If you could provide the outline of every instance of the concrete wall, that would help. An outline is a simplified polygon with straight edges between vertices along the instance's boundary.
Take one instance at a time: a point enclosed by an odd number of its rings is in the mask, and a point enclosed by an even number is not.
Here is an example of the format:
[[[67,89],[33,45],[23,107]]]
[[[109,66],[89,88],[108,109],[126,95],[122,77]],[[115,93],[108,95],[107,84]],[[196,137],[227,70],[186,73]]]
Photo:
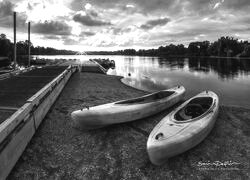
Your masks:
[[[21,155],[25,148],[29,142],[45,116],[61,92],[73,73],[75,72],[77,68],[69,66],[67,69],[29,99],[28,98],[27,102],[10,117],[0,125],[0,178],[1,180],[6,178],[10,172]]]

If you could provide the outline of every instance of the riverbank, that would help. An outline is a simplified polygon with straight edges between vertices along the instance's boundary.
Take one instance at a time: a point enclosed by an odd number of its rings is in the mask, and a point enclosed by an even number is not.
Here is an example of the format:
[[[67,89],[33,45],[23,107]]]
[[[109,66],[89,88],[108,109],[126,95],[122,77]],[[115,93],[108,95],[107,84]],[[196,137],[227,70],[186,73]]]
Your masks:
[[[13,170],[9,176],[9,179],[117,179],[215,179],[250,179],[250,173],[249,161],[250,153],[250,112],[248,109],[231,107],[220,107],[220,112],[214,128],[207,138],[200,144],[191,150],[168,160],[164,165],[158,167],[151,164],[148,158],[146,150],[146,144],[149,133],[161,118],[168,114],[172,109],[167,110],[155,116],[129,123],[116,125],[96,130],[88,131],[82,131],[72,128],[70,113],[74,110],[79,109],[86,105],[91,106],[134,97],[144,95],[146,93],[127,86],[120,82],[120,77],[89,73],[76,73],[71,79],[46,117]],[[208,166],[200,163],[213,162],[218,161],[223,162],[228,161],[240,163],[224,167],[225,166]]]

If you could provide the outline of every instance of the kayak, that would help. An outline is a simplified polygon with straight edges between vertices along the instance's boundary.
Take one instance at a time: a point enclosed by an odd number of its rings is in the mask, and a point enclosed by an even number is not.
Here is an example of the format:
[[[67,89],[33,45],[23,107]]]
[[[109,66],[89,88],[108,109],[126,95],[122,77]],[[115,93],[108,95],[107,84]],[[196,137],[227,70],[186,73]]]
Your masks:
[[[100,105],[75,111],[71,113],[71,116],[74,126],[80,129],[94,129],[103,127],[108,125],[127,122],[136,120],[144,118],[150,116],[166,109],[172,106],[184,98],[185,90],[184,86],[179,86],[170,89],[164,90],[150,94],[140,97],[111,103]]]
[[[151,162],[156,165],[161,165],[169,158],[184,152],[195,146],[201,142],[209,134],[213,127],[215,123],[218,114],[219,108],[219,98],[214,92],[210,91],[205,91],[188,100],[174,110],[168,115],[163,118],[154,128],[150,134],[147,143],[147,151]]]

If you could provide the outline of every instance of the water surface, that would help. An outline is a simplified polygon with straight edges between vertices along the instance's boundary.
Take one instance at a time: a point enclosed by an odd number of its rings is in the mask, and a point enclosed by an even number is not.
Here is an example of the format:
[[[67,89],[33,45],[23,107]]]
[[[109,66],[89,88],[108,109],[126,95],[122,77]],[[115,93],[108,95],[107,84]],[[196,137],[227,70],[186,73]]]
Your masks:
[[[168,58],[146,57],[123,57],[116,61],[116,69],[110,71],[107,73],[114,75],[120,75],[125,77],[122,81],[127,84],[136,88],[146,90],[151,92],[168,88],[178,85],[183,85],[186,89],[186,97],[188,98],[193,96],[204,90],[211,90],[218,94],[222,104],[229,105],[234,105],[250,107],[250,60],[229,59],[195,58]]]
[[[170,58],[148,57],[126,56],[56,56],[58,58],[80,59],[81,62],[92,58],[107,58],[115,60],[117,68],[108,70],[108,74],[115,75],[119,75],[124,77],[123,82],[136,88],[152,92],[155,91],[170,88],[177,85],[183,85],[186,89],[186,97],[188,98],[193,96],[204,90],[211,90],[218,94],[222,104],[227,105],[232,105],[250,107],[250,60],[244,59],[227,59],[205,58]],[[55,56],[51,56],[49,57],[54,58]],[[42,56],[47,58],[49,56]]]

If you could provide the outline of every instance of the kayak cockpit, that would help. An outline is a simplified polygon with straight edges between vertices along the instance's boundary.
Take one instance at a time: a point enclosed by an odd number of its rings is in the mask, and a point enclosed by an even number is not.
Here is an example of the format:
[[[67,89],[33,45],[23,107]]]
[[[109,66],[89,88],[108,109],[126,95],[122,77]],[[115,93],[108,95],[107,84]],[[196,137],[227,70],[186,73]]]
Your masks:
[[[137,98],[130,99],[128,100],[120,101],[114,104],[132,104],[147,103],[162,99],[166,98],[170,96],[176,92],[174,91],[160,91],[155,93],[154,93],[150,95],[145,96]]]
[[[212,106],[213,102],[213,98],[211,97],[198,97],[193,99],[183,107],[174,115],[174,119],[178,121],[185,121],[196,118],[200,116],[206,112]]]

